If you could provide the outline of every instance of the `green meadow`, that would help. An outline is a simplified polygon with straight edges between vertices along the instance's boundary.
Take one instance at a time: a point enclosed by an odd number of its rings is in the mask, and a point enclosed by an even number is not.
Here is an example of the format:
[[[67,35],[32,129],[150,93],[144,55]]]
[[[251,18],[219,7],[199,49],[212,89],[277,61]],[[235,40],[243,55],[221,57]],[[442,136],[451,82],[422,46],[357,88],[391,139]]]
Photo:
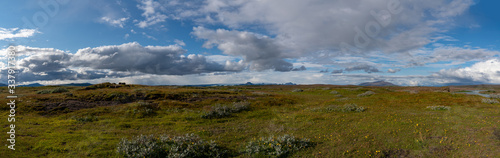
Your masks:
[[[1,89],[2,104],[0,111],[2,118],[0,122],[3,146],[0,150],[3,157],[493,157],[500,157],[500,106],[498,98],[487,98],[476,95],[467,95],[453,92],[472,90],[487,90],[493,94],[500,91],[500,86],[428,87],[377,87],[314,85],[286,86],[282,85],[264,86],[236,86],[202,87],[124,85],[118,86],[107,83],[85,87],[58,87],[54,86],[34,87],[20,87],[16,89],[19,96],[16,102],[15,125],[15,151],[9,149],[7,141],[11,123],[7,121],[9,111],[6,86]]]

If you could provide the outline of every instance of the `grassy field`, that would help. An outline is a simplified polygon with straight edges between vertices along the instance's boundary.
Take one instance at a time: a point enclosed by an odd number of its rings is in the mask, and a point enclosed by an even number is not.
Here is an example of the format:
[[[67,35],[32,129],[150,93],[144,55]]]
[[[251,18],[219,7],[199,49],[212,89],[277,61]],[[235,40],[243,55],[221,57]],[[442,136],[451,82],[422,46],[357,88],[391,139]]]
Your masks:
[[[204,144],[207,151],[216,149],[205,144],[216,144],[218,150],[225,152],[222,156],[237,157],[273,157],[277,155],[275,149],[282,146],[297,146],[280,157],[500,157],[500,103],[485,103],[482,96],[449,93],[445,87],[371,87],[316,85],[298,86],[243,86],[197,87],[157,86],[128,85],[119,87],[109,84],[101,84],[88,87],[59,87],[49,86],[32,88],[24,87],[16,89],[20,97],[17,101],[16,114],[16,151],[11,151],[5,146],[0,150],[3,157],[124,157],[123,153],[117,152],[121,141],[131,141],[141,135],[152,135],[149,141],[164,142],[174,139],[188,139],[186,134],[204,142],[187,141],[182,147],[191,144]],[[6,104],[8,99],[2,99],[3,105],[0,110],[2,117],[0,123],[2,134],[2,140],[6,145],[10,123],[6,120],[10,109]],[[455,87],[450,91],[479,90],[500,91],[498,86]],[[295,137],[287,139],[288,145],[278,141],[286,135]],[[7,98],[7,89],[3,86],[1,98]],[[250,149],[261,149],[260,154]],[[203,148],[191,148],[199,151]],[[266,148],[270,143],[273,148]]]

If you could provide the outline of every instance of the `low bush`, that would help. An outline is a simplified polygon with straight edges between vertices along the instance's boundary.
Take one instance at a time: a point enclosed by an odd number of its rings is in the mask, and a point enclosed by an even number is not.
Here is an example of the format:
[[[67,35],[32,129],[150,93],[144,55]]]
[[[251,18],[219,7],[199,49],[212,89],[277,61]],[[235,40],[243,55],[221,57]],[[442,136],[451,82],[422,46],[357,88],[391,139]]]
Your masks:
[[[65,88],[58,87],[54,89],[47,89],[38,91],[37,94],[46,94],[59,93],[68,92],[70,91]]]
[[[296,89],[292,90],[292,92],[303,92],[305,90],[299,89]]]
[[[482,101],[482,103],[491,104],[497,104],[500,102],[498,100],[492,99],[487,99],[483,98]]]
[[[490,94],[490,98],[495,99],[500,99],[500,94]]]
[[[213,141],[206,141],[193,134],[187,134],[184,136],[177,136],[173,137],[167,136],[157,136],[151,135],[147,136],[143,135],[135,137],[130,140],[126,139],[122,139],[118,145],[117,151],[121,156],[129,158],[139,158],[148,157],[161,158],[165,157],[174,158],[204,158],[209,157],[213,158],[228,157],[228,151],[222,147],[218,145]]]
[[[448,106],[428,106],[425,108],[433,110],[449,110],[452,108]]]
[[[202,118],[208,118],[206,119],[217,118],[221,118],[230,116],[234,113],[238,113],[244,111],[248,111],[249,109],[249,103],[244,102],[241,102],[237,103],[233,103],[232,107],[226,106],[217,105],[203,115],[202,114]]]
[[[342,109],[342,112],[362,112],[366,110],[364,107],[358,106],[356,104],[350,103],[349,104],[345,104]]]
[[[334,105],[330,105],[324,108],[320,109],[313,109],[313,111],[331,112],[362,112],[366,110],[366,108],[359,106],[358,106],[355,104],[350,103],[348,104],[343,105],[345,106]]]
[[[370,96],[375,94],[375,92],[371,91],[367,91],[361,94],[356,95],[359,97],[363,97]]]
[[[313,143],[309,141],[309,139],[304,138],[298,139],[293,136],[287,135],[275,137],[274,136],[268,137],[263,137],[258,140],[251,141],[247,144],[246,148],[246,152],[252,157],[286,157],[300,150],[313,146]]]

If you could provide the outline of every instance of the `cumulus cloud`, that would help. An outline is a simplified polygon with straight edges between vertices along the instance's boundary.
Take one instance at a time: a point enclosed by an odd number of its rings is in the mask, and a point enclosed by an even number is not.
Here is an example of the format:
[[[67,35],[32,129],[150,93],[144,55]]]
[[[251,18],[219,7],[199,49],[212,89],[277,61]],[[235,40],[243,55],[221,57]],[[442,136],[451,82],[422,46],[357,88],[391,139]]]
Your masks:
[[[162,9],[162,5],[158,2],[153,0],[142,0],[140,5],[137,5],[138,8],[144,12],[141,15],[146,19],[137,23],[137,26],[141,28],[145,28],[158,23],[165,22],[165,21],[168,17],[157,10],[161,10]]]
[[[194,27],[192,34],[201,39],[205,39],[207,41],[202,46],[206,48],[212,48],[215,46],[225,54],[227,55],[238,56],[242,57],[246,63],[250,64],[250,70],[254,70],[259,71],[271,69],[278,71],[291,71],[293,68],[293,64],[283,60],[288,57],[285,48],[278,42],[274,39],[267,36],[241,31],[231,31],[222,29],[212,30],[201,27]]]
[[[162,46],[143,46],[135,42],[118,45],[112,45],[80,49],[75,54],[52,48],[38,48],[23,46],[16,46],[16,53],[19,56],[18,65],[20,80],[26,81],[59,79],[64,80],[91,79],[109,77],[122,77],[146,74],[163,75],[183,75],[216,72],[237,72],[246,68],[246,64],[241,61],[234,61],[216,62],[208,60],[205,56],[195,54],[183,55],[187,52],[178,45]],[[2,67],[1,71],[6,71],[5,62]],[[2,52],[8,51],[5,48]]]
[[[185,5],[177,3],[173,5],[166,5],[174,16],[182,19],[193,18],[202,23],[217,23],[222,24],[232,29],[242,29],[255,26],[262,28],[274,35],[294,51],[293,53],[303,54],[326,50],[332,53],[339,52],[348,45],[355,47],[354,51],[359,53],[382,50],[386,52],[404,52],[410,50],[417,49],[435,41],[437,34],[444,32],[449,28],[455,17],[461,15],[468,10],[470,6],[475,3],[471,0],[459,0],[455,1],[441,0],[408,1],[390,0],[329,1],[319,0],[306,1],[298,0],[250,1],[246,0],[208,0],[198,3],[187,1]],[[348,51],[344,53],[354,53]]]
[[[94,48],[86,48],[78,50],[71,59],[72,66],[87,67],[95,69],[107,69],[115,71],[134,71],[151,74],[183,75],[187,74],[213,72],[216,71],[225,71],[224,65],[207,61],[205,57],[201,55],[196,55],[192,54],[187,56],[182,56],[186,51],[177,45],[163,46],[142,46],[138,43],[134,42],[120,45],[103,46]]]
[[[0,26],[0,40],[4,40],[16,38],[25,38],[33,36],[36,33],[41,33],[37,31],[38,30],[32,29],[28,29],[10,28],[11,29],[5,28],[1,28]]]
[[[125,23],[129,18],[123,18],[113,19],[109,17],[103,17],[99,20],[101,20],[101,22],[106,23],[112,26],[117,27],[123,28]]]
[[[480,83],[489,83],[500,84],[500,60],[498,58],[492,59],[476,63],[472,66],[463,68],[442,70],[432,76],[438,77],[447,78],[453,79],[458,82],[465,83],[469,83],[473,82]]]

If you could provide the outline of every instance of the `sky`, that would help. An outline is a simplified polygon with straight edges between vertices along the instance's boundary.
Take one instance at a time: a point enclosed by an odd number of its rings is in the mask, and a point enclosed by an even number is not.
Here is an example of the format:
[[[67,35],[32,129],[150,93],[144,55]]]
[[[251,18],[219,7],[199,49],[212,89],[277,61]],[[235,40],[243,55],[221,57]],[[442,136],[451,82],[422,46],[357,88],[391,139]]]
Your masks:
[[[16,52],[17,84],[39,83],[46,85],[80,83],[124,82],[134,84],[157,85],[238,84],[249,82],[256,83],[280,83],[353,85],[381,80],[404,86],[438,86],[460,84],[500,84],[500,11],[495,7],[500,5],[500,1],[472,0],[267,0],[82,0],[77,1],[63,0],[20,0],[18,1],[0,1],[0,83],[6,83],[8,76],[7,53],[12,50]]]

